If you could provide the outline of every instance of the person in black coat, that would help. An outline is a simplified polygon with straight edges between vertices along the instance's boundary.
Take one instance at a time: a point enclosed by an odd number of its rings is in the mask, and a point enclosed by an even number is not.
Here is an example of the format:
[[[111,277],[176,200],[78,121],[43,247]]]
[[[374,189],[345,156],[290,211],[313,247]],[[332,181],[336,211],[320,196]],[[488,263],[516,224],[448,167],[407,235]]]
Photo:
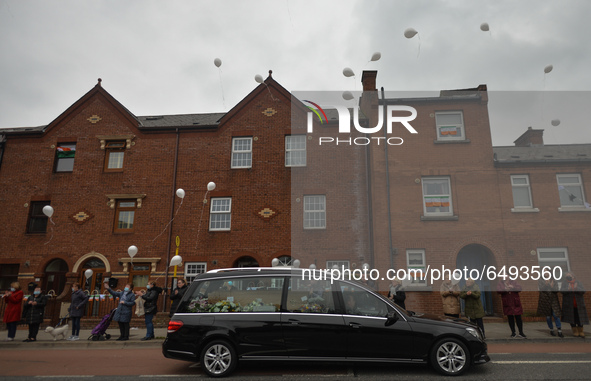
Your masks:
[[[172,317],[178,308],[179,305],[181,300],[188,288],[186,281],[183,279],[179,279],[177,282],[177,286],[171,294],[169,299],[173,301],[171,307],[169,315],[169,317]]]
[[[47,299],[45,295],[42,294],[40,286],[34,289],[33,295],[29,296],[25,304],[23,311],[23,316],[25,321],[29,326],[29,331],[28,338],[23,342],[31,342],[36,341],[36,337],[38,333],[40,325],[43,321],[44,317],[44,309],[47,303]]]
[[[85,311],[85,305],[87,304],[89,297],[80,288],[80,284],[76,282],[72,286],[72,295],[71,304],[69,308],[68,307],[68,312],[72,321],[72,335],[66,340],[74,341],[79,339],[80,325],[80,321]]]
[[[161,288],[157,287],[155,281],[149,281],[145,291],[138,292],[137,295],[141,297],[145,301],[144,304],[145,316],[144,314],[147,331],[145,338],[140,339],[143,341],[150,340],[155,337],[154,333],[153,318],[157,311],[157,305],[158,297],[162,290]]]
[[[406,310],[405,301],[406,297],[405,292],[402,287],[401,281],[397,279],[392,279],[391,284],[389,288],[388,298],[394,301],[394,303]]]

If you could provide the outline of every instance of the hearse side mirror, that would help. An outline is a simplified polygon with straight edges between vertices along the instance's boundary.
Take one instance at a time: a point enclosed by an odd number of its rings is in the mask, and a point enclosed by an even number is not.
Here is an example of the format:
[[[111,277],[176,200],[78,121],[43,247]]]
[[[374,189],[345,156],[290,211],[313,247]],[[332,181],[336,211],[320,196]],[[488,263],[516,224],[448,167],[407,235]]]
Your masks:
[[[394,311],[390,311],[392,312],[388,312],[388,313],[386,316],[387,319],[385,323],[385,326],[389,326],[394,324],[398,319],[398,316],[396,312]]]

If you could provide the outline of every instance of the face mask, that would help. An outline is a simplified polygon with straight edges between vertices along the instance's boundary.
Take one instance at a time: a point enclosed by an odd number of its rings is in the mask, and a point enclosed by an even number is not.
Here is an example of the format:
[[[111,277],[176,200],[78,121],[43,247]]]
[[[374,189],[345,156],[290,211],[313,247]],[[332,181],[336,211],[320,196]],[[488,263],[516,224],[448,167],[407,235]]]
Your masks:
[[[40,293],[40,291],[34,291],[34,295],[39,295]]]
[[[566,276],[566,280],[568,281],[572,281],[573,278],[570,276]]]
[[[129,290],[129,287],[125,287],[124,290],[126,292],[130,291]]]
[[[149,289],[151,288],[151,285],[147,285],[146,288]]]
[[[14,292],[17,290],[13,287],[12,287],[9,289],[13,292]]]
[[[77,290],[73,288],[71,289],[73,293],[77,291]]]

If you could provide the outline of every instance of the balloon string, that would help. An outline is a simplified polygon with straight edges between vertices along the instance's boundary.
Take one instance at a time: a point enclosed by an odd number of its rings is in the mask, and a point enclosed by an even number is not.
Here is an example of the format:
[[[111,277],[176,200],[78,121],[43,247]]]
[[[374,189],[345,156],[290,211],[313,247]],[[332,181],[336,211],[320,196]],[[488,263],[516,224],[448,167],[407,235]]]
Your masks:
[[[417,58],[418,58],[420,54],[421,40],[419,33],[418,35],[417,33],[419,41],[418,47],[418,51]]]
[[[275,98],[272,93],[270,89],[266,83],[265,82],[261,82],[267,87],[268,92],[269,90],[269,94],[270,94],[273,101],[279,101],[279,99]]]
[[[225,104],[225,100],[224,93],[222,77],[221,72],[221,67],[219,70],[219,74],[222,97],[223,105],[224,110],[226,108]]]
[[[168,223],[160,234],[155,237],[152,242],[153,242],[165,232],[168,227],[172,223],[179,211],[181,207],[184,200],[184,198],[181,198],[181,202],[175,213],[173,217]]]
[[[209,194],[209,189],[205,194],[203,200],[203,204],[200,219],[198,227],[198,231],[197,236],[195,248],[197,248],[199,243],[198,240],[201,228],[202,221],[204,209],[206,204],[207,198],[206,199],[208,192]]]
[[[44,245],[48,244],[52,239],[53,237],[53,228],[54,227],[50,226],[50,230],[51,234],[50,238],[46,243],[45,241]],[[55,225],[55,224],[52,219],[51,216],[49,219],[52,224]]]

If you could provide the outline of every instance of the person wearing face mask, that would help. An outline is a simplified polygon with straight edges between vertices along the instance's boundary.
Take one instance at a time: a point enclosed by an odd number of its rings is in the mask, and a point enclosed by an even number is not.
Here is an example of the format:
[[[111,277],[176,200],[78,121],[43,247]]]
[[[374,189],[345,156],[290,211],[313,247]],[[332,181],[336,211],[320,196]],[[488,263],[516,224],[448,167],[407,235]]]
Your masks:
[[[179,279],[177,282],[177,286],[174,290],[170,296],[170,300],[172,300],[173,301],[171,307],[169,315],[171,318],[176,311],[181,300],[185,293],[188,288],[186,281],[183,279]]]
[[[132,315],[132,308],[135,304],[136,295],[133,292],[133,284],[127,283],[123,291],[114,291],[105,283],[108,292],[115,297],[119,299],[119,304],[113,316],[113,320],[118,322],[120,331],[120,337],[115,341],[125,341],[129,340],[130,323]]]
[[[21,317],[21,305],[23,297],[23,293],[19,282],[13,282],[10,286],[10,291],[6,291],[2,297],[6,304],[3,320],[6,324],[8,333],[7,336],[6,341],[13,341],[16,334],[17,325]]]
[[[46,296],[42,294],[40,287],[35,287],[33,294],[26,301],[23,311],[23,316],[25,321],[29,327],[29,331],[28,338],[22,341],[25,342],[31,342],[36,341],[36,337],[38,333],[40,325],[43,321],[44,315],[44,311],[47,301]]]
[[[72,322],[72,335],[66,340],[74,341],[79,340],[80,324],[80,320],[84,313],[84,308],[88,300],[88,296],[80,289],[80,285],[77,282],[72,285],[72,299],[70,307],[68,308],[68,312],[71,318]]]
[[[136,295],[141,298],[145,301],[144,305],[145,315],[144,314],[147,332],[145,337],[141,339],[142,341],[151,340],[155,337],[154,333],[153,318],[157,311],[157,307],[158,295],[161,293],[162,289],[156,286],[155,281],[149,281],[146,287],[146,291],[137,292]]]
[[[483,318],[485,314],[482,303],[480,298],[481,294],[479,287],[475,282],[474,279],[467,279],[465,285],[462,289],[460,293],[460,298],[465,299],[465,315],[469,318],[471,322],[477,324],[481,330],[484,338],[485,330],[484,332]]]
[[[572,272],[567,272],[562,283],[561,292],[563,296],[562,315],[562,322],[570,323],[574,337],[585,337],[583,325],[590,324],[584,299],[584,295],[585,291],[582,284],[576,278]]]

